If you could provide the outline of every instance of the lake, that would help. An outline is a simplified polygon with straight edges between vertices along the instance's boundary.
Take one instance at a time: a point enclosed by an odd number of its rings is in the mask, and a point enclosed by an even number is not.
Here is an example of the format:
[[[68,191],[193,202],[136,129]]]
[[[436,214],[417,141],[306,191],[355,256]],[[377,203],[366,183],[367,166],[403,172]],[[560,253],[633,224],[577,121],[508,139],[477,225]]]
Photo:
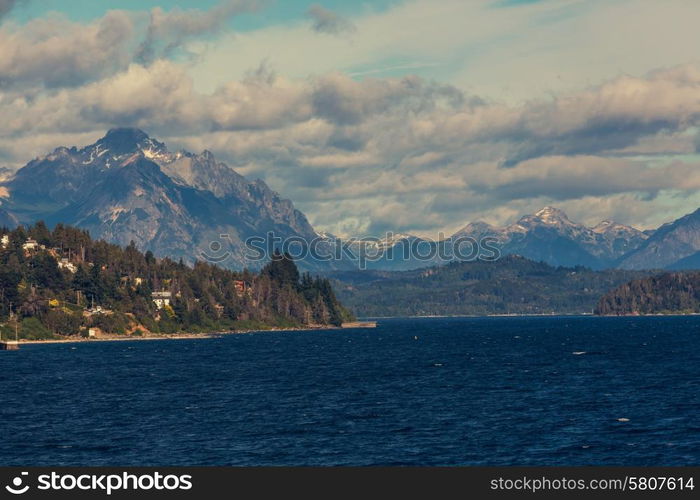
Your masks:
[[[2,387],[0,465],[656,465],[700,465],[700,317],[505,317],[501,318],[435,318],[379,320],[377,329],[251,333],[208,339],[25,345],[17,352],[0,352],[0,383]]]

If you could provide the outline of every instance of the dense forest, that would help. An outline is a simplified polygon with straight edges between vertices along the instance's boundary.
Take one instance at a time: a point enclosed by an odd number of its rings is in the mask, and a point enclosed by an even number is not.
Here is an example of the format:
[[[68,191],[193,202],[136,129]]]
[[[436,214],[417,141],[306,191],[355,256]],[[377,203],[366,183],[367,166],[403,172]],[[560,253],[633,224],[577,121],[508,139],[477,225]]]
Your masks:
[[[125,248],[92,239],[88,232],[59,224],[52,230],[40,222],[31,227],[0,231],[0,327],[3,337],[48,338],[59,336],[110,334],[146,335],[150,333],[207,332],[242,329],[315,325],[338,325],[351,319],[351,314],[338,302],[329,280],[300,273],[290,257],[278,253],[259,273],[229,271],[208,263],[198,262],[193,267],[166,258],[157,260],[151,252],[142,253],[132,244]]]
[[[516,255],[509,255],[497,261],[454,262],[443,266],[412,271],[396,272],[368,271],[330,273],[339,299],[357,314],[366,317],[429,315],[549,314],[571,314],[592,313],[599,298],[605,293],[621,284],[640,277],[649,276],[651,272],[616,270],[594,271],[584,267],[553,267],[541,262],[535,262]]]
[[[634,280],[620,286],[603,296],[596,307],[596,314],[605,315],[669,314],[679,314],[700,313],[700,272],[688,272],[686,273],[670,273]]]

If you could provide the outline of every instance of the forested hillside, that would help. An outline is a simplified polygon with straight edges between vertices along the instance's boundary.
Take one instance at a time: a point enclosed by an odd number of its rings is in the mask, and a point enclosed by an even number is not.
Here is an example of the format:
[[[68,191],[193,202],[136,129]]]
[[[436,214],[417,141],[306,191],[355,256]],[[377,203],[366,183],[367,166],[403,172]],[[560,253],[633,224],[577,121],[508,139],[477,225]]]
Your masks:
[[[0,251],[0,319],[3,337],[16,335],[27,338],[45,338],[57,335],[121,334],[142,335],[150,333],[203,332],[279,326],[338,325],[351,316],[337,300],[328,280],[299,274],[293,260],[279,254],[258,273],[225,270],[208,263],[198,262],[192,267],[166,258],[157,260],[151,252],[141,253],[133,244],[125,248],[104,242],[92,240],[88,232],[59,224],[52,230],[41,222],[28,228],[20,227],[12,231],[3,230]]]
[[[602,297],[596,308],[596,313],[602,315],[670,314],[677,313],[700,313],[700,272],[689,272],[687,273],[670,273],[634,280],[618,287]]]
[[[510,255],[495,261],[456,262],[443,266],[420,270],[401,272],[366,271],[362,272],[337,272],[329,275],[336,281],[335,288],[341,301],[360,316],[463,315],[515,314],[571,314],[592,313],[599,298],[610,290],[633,279],[648,276],[652,272],[616,270],[594,271],[584,267],[553,267],[542,262],[535,262],[516,255]]]

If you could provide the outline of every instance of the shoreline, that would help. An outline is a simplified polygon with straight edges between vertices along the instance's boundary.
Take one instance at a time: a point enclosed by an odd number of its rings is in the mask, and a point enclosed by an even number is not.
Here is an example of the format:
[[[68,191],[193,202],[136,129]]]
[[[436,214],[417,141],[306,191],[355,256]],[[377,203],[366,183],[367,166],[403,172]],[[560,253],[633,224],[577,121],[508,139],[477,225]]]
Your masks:
[[[229,331],[197,333],[155,334],[139,336],[119,335],[107,335],[96,338],[74,337],[68,338],[35,340],[19,339],[18,345],[55,344],[103,342],[136,341],[209,339],[218,338],[230,335],[271,332],[316,331],[328,331],[348,329],[357,329],[376,328],[378,319],[413,319],[466,318],[474,319],[481,318],[516,318],[539,317],[564,317],[613,318],[675,317],[700,316],[700,313],[652,314],[600,315],[589,314],[521,314],[467,315],[434,315],[373,317],[353,322],[345,323],[341,326],[323,325],[309,325],[297,327],[274,327],[263,329],[245,329]],[[7,339],[3,341],[13,343],[16,341]]]
[[[462,318],[476,319],[481,318],[508,318],[551,317],[626,318],[700,316],[700,313],[687,313],[663,314],[659,313],[647,314],[597,315],[589,313],[569,314],[504,314],[482,315],[435,315],[371,317],[353,322],[345,323],[341,326],[323,325],[309,325],[297,327],[274,327],[262,329],[244,329],[229,331],[198,333],[154,334],[140,336],[118,335],[107,335],[95,338],[76,337],[55,339],[19,339],[18,345],[53,344],[97,342],[169,340],[210,339],[232,335],[271,332],[316,331],[328,331],[348,329],[357,329],[376,328],[378,319],[419,319]],[[15,344],[14,340],[2,340]]]
[[[106,342],[133,341],[168,340],[207,339],[219,338],[229,335],[270,332],[339,330],[357,328],[376,328],[376,322],[372,321],[356,321],[358,322],[345,323],[341,326],[323,325],[309,325],[298,327],[274,327],[267,329],[247,329],[217,332],[199,333],[161,334],[155,334],[139,336],[119,335],[112,335],[95,338],[87,338],[83,337],[59,339],[31,340],[25,339],[19,339],[18,344],[23,345],[48,344],[83,343]]]

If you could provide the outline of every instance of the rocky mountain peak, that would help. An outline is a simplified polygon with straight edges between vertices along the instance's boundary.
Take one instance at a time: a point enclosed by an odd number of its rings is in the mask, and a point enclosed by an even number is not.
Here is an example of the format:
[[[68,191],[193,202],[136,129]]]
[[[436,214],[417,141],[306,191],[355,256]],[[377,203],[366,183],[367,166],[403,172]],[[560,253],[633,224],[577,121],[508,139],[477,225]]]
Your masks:
[[[604,235],[611,233],[625,233],[644,236],[643,232],[633,227],[622,224],[610,219],[606,219],[591,228],[593,232]]]
[[[535,217],[540,219],[546,223],[567,222],[571,222],[565,212],[557,208],[550,206],[546,206],[534,214]]]
[[[170,156],[164,144],[156,140],[149,137],[144,131],[137,128],[114,128],[108,131],[106,135],[93,144],[85,147],[80,152],[84,158],[83,163],[94,163],[99,160],[99,163],[103,162],[106,166],[110,166],[117,160],[126,155],[140,154],[149,159],[156,159],[165,156]]]
[[[142,130],[135,128],[113,128],[108,131],[104,137],[97,142],[106,148],[115,153],[123,154],[136,151],[150,139],[148,135]]]

